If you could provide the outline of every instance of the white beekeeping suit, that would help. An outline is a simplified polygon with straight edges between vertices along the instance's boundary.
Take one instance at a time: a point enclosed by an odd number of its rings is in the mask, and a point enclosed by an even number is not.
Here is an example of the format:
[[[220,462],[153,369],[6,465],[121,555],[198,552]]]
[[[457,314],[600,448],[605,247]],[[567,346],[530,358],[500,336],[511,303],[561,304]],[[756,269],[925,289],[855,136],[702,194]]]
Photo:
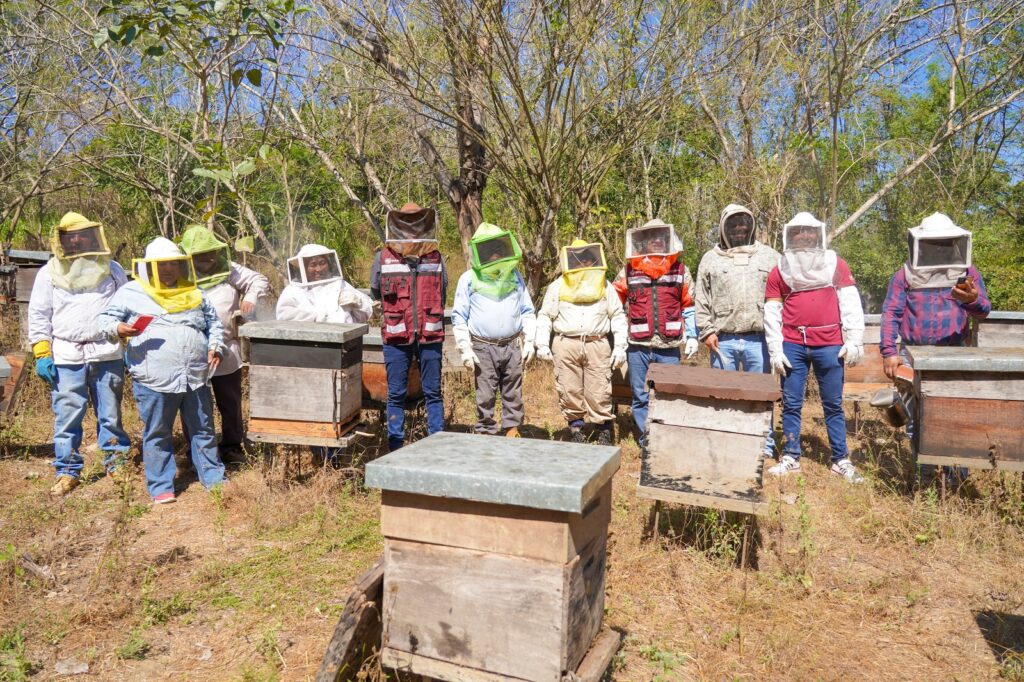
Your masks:
[[[285,320],[342,323],[362,323],[368,321],[372,313],[372,299],[344,281],[337,254],[334,250],[318,244],[307,244],[301,248],[297,255],[288,261],[289,284],[282,293],[277,304],[277,319]]]

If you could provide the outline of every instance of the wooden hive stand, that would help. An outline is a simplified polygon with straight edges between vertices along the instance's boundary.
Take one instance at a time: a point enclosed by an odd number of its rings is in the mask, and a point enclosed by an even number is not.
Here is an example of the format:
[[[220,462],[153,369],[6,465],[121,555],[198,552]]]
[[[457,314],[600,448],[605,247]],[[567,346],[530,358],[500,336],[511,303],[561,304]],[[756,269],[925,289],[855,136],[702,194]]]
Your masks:
[[[619,448],[441,432],[367,464],[366,485],[382,489],[381,529],[385,539],[382,598],[383,624],[381,662],[387,667],[440,680],[471,682],[502,680],[558,682],[583,670],[596,682],[617,648],[618,633],[598,636],[603,621],[607,534],[611,513],[611,478],[619,466]]]
[[[1024,347],[908,347],[914,365],[916,406],[916,437],[918,441],[918,463],[959,467],[1024,471]]]
[[[767,505],[762,496],[761,482],[765,436],[772,428],[772,405],[782,397],[777,378],[771,375],[676,365],[652,364],[647,377],[650,392],[647,453],[642,462],[637,496],[649,499],[751,514],[767,513]]]
[[[239,336],[249,339],[249,421],[247,435],[252,441],[341,448],[349,447],[360,417],[362,386],[362,338],[368,329],[366,325],[279,321],[247,323],[239,328]]]

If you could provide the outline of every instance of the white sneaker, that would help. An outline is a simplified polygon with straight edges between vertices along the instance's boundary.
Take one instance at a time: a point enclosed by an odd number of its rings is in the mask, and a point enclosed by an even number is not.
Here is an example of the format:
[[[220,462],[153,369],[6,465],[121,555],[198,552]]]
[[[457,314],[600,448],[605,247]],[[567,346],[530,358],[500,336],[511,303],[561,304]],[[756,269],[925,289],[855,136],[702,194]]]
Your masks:
[[[847,457],[834,463],[831,468],[831,472],[844,478],[848,483],[859,484],[864,481],[863,477],[858,474],[855,467]]]
[[[801,471],[801,466],[799,460],[789,455],[783,455],[778,464],[769,468],[767,473],[777,476],[784,476],[790,473]]]

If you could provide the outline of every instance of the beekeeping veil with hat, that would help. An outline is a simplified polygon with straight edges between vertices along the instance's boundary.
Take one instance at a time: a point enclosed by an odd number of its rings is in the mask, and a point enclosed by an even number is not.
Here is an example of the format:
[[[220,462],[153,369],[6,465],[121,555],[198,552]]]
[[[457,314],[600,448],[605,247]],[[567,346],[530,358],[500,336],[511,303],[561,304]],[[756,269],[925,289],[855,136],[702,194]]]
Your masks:
[[[62,218],[59,224],[51,230],[50,246],[54,256],[49,260],[48,270],[53,284],[59,288],[70,291],[83,291],[95,288],[110,274],[110,252],[102,226],[99,222],[91,221],[78,213],[68,212]]]
[[[971,265],[972,245],[972,236],[970,232],[954,224],[949,217],[941,213],[935,213],[922,220],[919,226],[908,229],[909,258],[904,267],[908,288],[913,289],[936,288],[946,288],[955,286],[959,277],[964,276]]]
[[[339,259],[336,251],[318,244],[307,244],[302,247],[295,257],[289,258],[287,263],[289,283],[305,288],[318,286],[342,279],[342,272]]]
[[[473,290],[493,299],[502,299],[517,288],[517,283],[515,271],[522,259],[520,247],[511,232],[489,223],[481,223],[470,240],[472,283]]]
[[[735,249],[746,249],[747,252],[751,252],[754,245],[756,234],[754,217],[750,210],[744,206],[736,204],[729,204],[721,211],[719,227],[719,247],[722,251],[729,252]]]
[[[632,267],[655,279],[661,277],[674,264],[682,250],[683,245],[671,224],[666,223],[659,219],[653,219],[641,226],[627,230],[625,256]]]
[[[180,241],[180,246],[192,259],[197,278],[197,286],[201,289],[209,289],[227,280],[230,274],[231,268],[230,248],[226,243],[219,240],[214,233],[202,225],[191,225],[185,230]]]
[[[559,291],[559,300],[579,304],[587,304],[600,300],[605,294],[607,284],[606,277],[607,267],[601,243],[589,243],[577,238],[570,245],[560,248],[560,264],[562,272],[562,280]]]
[[[826,248],[827,244],[826,224],[807,212],[799,212],[783,227],[783,253],[780,258],[778,267],[783,280],[794,292],[818,289],[833,285],[833,280],[837,264],[837,253]]]
[[[410,201],[397,210],[389,211],[386,218],[385,235],[386,245],[396,253],[405,256],[421,256],[436,250],[438,246],[436,231],[436,211],[432,208],[423,208]]]
[[[133,259],[133,275],[143,289],[162,308],[170,314],[193,309],[199,306],[203,297],[196,285],[196,278],[191,257],[183,253],[178,246],[166,238],[158,237],[147,245],[143,259]]]

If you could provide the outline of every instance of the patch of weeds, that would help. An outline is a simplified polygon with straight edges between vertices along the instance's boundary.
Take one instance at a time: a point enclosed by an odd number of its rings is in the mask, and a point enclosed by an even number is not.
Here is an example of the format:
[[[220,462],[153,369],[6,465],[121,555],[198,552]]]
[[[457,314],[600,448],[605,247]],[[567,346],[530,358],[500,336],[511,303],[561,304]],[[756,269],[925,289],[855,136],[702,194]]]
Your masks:
[[[740,630],[738,626],[732,626],[725,631],[719,638],[719,646],[724,649],[726,648],[740,636]]]
[[[798,475],[796,481],[798,490],[797,495],[798,531],[799,539],[799,554],[801,565],[800,573],[798,577],[802,585],[806,588],[810,588],[812,581],[809,574],[810,561],[817,552],[814,542],[814,529],[811,517],[811,509],[806,497],[806,480],[803,475]]]
[[[999,677],[1014,682],[1024,682],[1024,653],[1011,652],[1007,652],[1001,662],[999,672]]]
[[[15,682],[29,679],[38,666],[27,658],[25,650],[25,643],[22,626],[18,625],[12,630],[0,635],[0,680]]]
[[[215,508],[215,512],[214,523],[219,532],[223,533],[226,516],[226,511],[224,501],[224,487],[223,483],[218,483],[209,489],[210,498]]]
[[[151,511],[151,506],[147,504],[136,504],[128,506],[124,513],[125,520],[132,520],[140,518]]]
[[[144,640],[139,629],[137,628],[131,631],[127,640],[115,650],[115,654],[119,659],[126,660],[141,660],[145,659],[151,649],[150,644]]]
[[[914,536],[915,542],[919,545],[925,545],[930,543],[938,537],[939,494],[935,487],[929,487],[923,491],[922,496],[923,509],[919,513],[921,519],[920,524],[923,528]]]
[[[680,679],[680,674],[675,671],[677,667],[682,666],[690,656],[665,650],[653,645],[644,645],[639,648],[639,652],[643,658],[659,667],[660,671],[652,678],[652,682],[665,682],[672,680]]]
[[[16,578],[22,578],[25,574],[25,570],[18,564],[18,554],[16,548],[13,544],[9,543],[6,546],[0,547],[0,574],[7,574],[12,575]]]
[[[150,599],[144,596],[143,603],[143,624],[147,626],[164,624],[174,617],[188,613],[191,609],[191,605],[180,592],[164,599]]]
[[[724,565],[732,565],[736,563],[743,538],[743,522],[729,519],[728,515],[712,509],[706,509],[700,517],[695,534],[698,546],[703,548],[707,555],[712,559]]]
[[[277,682],[280,678],[279,671],[275,668],[268,666],[258,669],[254,668],[246,664],[241,673],[241,682]]]
[[[912,588],[908,590],[905,596],[907,602],[907,606],[911,607],[918,603],[930,593],[930,588],[922,586],[920,587]]]
[[[281,623],[273,623],[264,630],[257,645],[257,651],[275,670],[279,670],[280,666],[283,662],[282,649],[278,640],[278,634],[281,628]]]

